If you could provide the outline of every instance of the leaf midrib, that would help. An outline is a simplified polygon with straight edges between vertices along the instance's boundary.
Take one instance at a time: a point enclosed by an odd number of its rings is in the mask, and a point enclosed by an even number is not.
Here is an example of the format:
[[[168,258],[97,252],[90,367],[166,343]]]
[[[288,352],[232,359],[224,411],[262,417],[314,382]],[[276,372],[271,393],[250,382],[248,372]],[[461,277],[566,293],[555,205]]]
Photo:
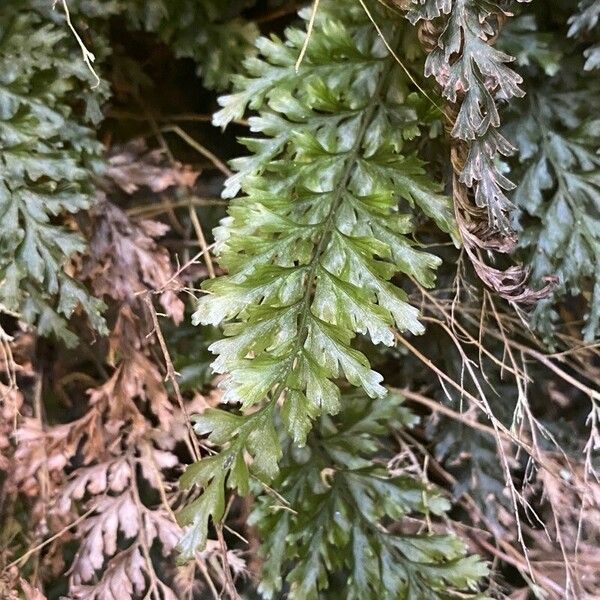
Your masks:
[[[382,90],[394,63],[392,59],[388,57],[379,76],[379,80],[369,103],[364,110],[362,121],[353,146],[345,159],[345,167],[339,183],[333,191],[334,197],[330,210],[323,226],[323,233],[319,240],[309,264],[304,297],[301,301],[301,306],[299,312],[298,334],[296,342],[287,360],[288,364],[284,377],[265,408],[272,406],[276,403],[286,387],[288,378],[308,335],[308,321],[311,311],[311,301],[313,297],[313,290],[317,277],[318,265],[334,230],[334,220],[337,212],[343,203],[344,197],[353,169],[359,157],[360,152],[368,126],[372,119]]]

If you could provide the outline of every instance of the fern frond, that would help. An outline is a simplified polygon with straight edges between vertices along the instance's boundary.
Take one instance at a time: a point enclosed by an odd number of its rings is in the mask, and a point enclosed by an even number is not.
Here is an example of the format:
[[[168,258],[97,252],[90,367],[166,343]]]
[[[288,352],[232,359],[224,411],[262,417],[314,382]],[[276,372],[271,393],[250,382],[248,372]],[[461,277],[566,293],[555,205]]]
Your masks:
[[[551,336],[554,322],[558,316],[553,306],[558,299],[568,293],[585,298],[589,307],[584,328],[584,338],[591,342],[600,330],[600,220],[598,214],[600,198],[600,161],[597,151],[600,141],[597,116],[600,106],[598,100],[600,89],[596,78],[585,72],[577,47],[566,48],[544,32],[541,18],[532,5],[531,12],[519,18],[506,40],[509,50],[518,56],[521,63],[527,66],[525,82],[528,92],[527,100],[513,105],[507,113],[506,135],[513,140],[518,149],[519,163],[510,166],[520,183],[512,198],[519,209],[517,216],[522,246],[526,249],[525,260],[531,265],[533,278],[540,282],[547,272],[558,276],[558,285],[553,296],[539,303],[533,314],[534,323],[546,336]],[[557,71],[560,60],[562,74],[552,77]],[[572,31],[575,23],[571,18]]]
[[[195,62],[198,75],[207,89],[222,91],[229,86],[232,74],[239,72],[243,59],[254,52],[254,43],[259,33],[258,27],[251,21],[244,19],[241,14],[244,9],[254,4],[253,0],[228,0],[224,2],[212,0],[69,0],[68,5],[73,18],[80,17],[88,24],[93,23],[95,47],[103,41],[99,33],[106,25],[109,17],[119,17],[130,30],[140,30],[157,35],[159,39],[170,47],[176,57],[191,59]],[[22,0],[33,5],[49,17],[54,13],[54,18],[60,20],[60,11],[51,11],[51,3],[44,0]]]
[[[568,33],[569,37],[595,37],[595,43],[585,50],[584,55],[586,59],[585,70],[593,70],[600,67],[600,42],[598,39],[600,12],[600,0],[580,0],[578,7],[578,12],[571,16],[569,23],[570,27]]]
[[[584,330],[585,340],[592,341],[598,333],[600,325],[600,220],[598,213],[600,198],[600,159],[597,154],[600,138],[596,116],[600,107],[597,100],[600,89],[592,91],[595,81],[586,81],[586,88],[579,88],[579,82],[563,76],[546,85],[532,90],[530,101],[510,126],[517,144],[522,164],[521,182],[515,194],[515,201],[524,213],[520,221],[525,225],[527,214],[535,220],[533,224],[528,224],[522,235],[522,245],[530,249],[529,258],[534,277],[540,279],[547,272],[557,273],[559,280],[558,293],[582,294],[588,298],[589,309]],[[556,315],[551,309],[551,299],[542,303],[535,309],[534,320],[547,334]]]
[[[409,427],[419,420],[402,405],[402,398],[391,393],[386,399],[370,400],[361,395],[345,395],[344,410],[337,418],[322,417],[303,451],[286,450],[281,475],[273,485],[289,504],[282,508],[281,501],[262,494],[251,518],[256,523],[263,538],[262,554],[265,560],[259,590],[264,598],[278,598],[285,581],[288,598],[310,600],[320,598],[406,598],[440,600],[444,598],[483,598],[478,593],[468,594],[488,571],[477,556],[466,557],[466,548],[458,538],[450,535],[410,533],[402,521],[410,514],[413,524],[427,515],[433,518],[444,515],[450,505],[438,492],[411,475],[392,473],[372,460],[375,453],[380,462],[390,458],[380,437],[394,428]]]
[[[86,290],[65,272],[65,264],[71,255],[84,249],[83,240],[79,235],[55,223],[58,214],[73,213],[89,208],[93,194],[91,180],[101,149],[92,131],[71,107],[78,94],[83,98],[93,96],[92,92],[83,95],[82,88],[91,86],[91,75],[72,47],[68,32],[42,20],[33,12],[1,9],[0,14],[0,138],[0,304],[11,310],[20,312],[27,321],[36,324],[41,335],[53,334],[70,344],[77,342],[74,334],[67,329],[67,321],[77,307],[81,305],[98,331],[106,331],[101,314],[103,304],[89,295]],[[88,106],[97,106],[97,97]]]
[[[205,87],[221,91],[229,87],[231,74],[238,72],[245,57],[253,52],[253,44],[259,32],[255,24],[240,17],[241,10],[251,4],[248,0],[229,0],[225,2],[214,0],[147,0],[131,2],[127,0],[123,5],[123,9],[133,25],[158,34],[161,39],[171,47],[177,57],[193,59],[197,66],[197,71]]]
[[[416,249],[408,236],[412,230],[411,213],[419,209],[446,232],[454,231],[449,202],[430,179],[407,142],[417,134],[423,104],[411,91],[406,75],[390,53],[358,3],[348,2],[323,2],[306,55],[298,72],[294,66],[307,34],[295,28],[286,30],[286,39],[261,39],[258,44],[262,57],[248,59],[249,76],[237,78],[237,92],[222,99],[223,109],[215,118],[222,124],[242,114],[248,104],[260,113],[251,119],[252,129],[261,136],[242,140],[253,154],[234,163],[238,173],[229,184],[230,195],[241,186],[246,196],[233,201],[228,216],[217,231],[217,255],[229,274],[207,283],[194,317],[196,323],[223,325],[226,337],[210,347],[218,355],[213,369],[224,374],[224,402],[240,403],[247,416],[201,417],[198,432],[212,431],[211,440],[226,446],[222,452],[191,467],[183,482],[203,486],[206,493],[184,512],[182,520],[195,522],[192,545],[205,539],[208,515],[218,519],[222,512],[224,483],[243,492],[249,488],[244,449],[254,457],[253,470],[268,478],[275,476],[281,453],[273,421],[282,397],[281,415],[291,436],[302,445],[315,417],[323,413],[335,414],[340,408],[339,379],[363,389],[372,398],[386,396],[381,375],[372,370],[366,356],[351,346],[356,334],[366,335],[374,344],[394,345],[394,329],[419,334],[423,331],[418,312],[392,278],[399,274],[409,275],[425,286],[432,286],[439,258]],[[402,23],[377,8],[385,34],[396,45],[403,34]]]
[[[445,17],[435,44],[427,59],[425,70],[427,76],[433,75],[442,88],[442,95],[451,105],[456,104],[457,112],[451,136],[468,143],[468,154],[459,180],[473,190],[477,207],[487,209],[489,222],[493,228],[505,233],[510,231],[509,215],[513,206],[505,193],[515,186],[497,167],[496,158],[511,154],[514,148],[498,131],[500,120],[496,99],[508,100],[525,95],[520,86],[523,78],[508,66],[514,58],[492,46],[491,41],[498,32],[497,22],[506,14],[505,3],[501,1],[463,0],[413,0],[407,17],[414,25],[420,21],[432,21]]]

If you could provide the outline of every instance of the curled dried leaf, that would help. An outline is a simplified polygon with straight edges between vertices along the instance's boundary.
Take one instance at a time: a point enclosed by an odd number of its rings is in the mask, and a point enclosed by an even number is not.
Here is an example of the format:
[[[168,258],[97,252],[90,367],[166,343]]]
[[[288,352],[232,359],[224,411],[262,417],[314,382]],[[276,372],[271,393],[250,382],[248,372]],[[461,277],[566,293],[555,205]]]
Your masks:
[[[139,138],[129,142],[125,146],[114,148],[108,159],[105,176],[107,184],[112,184],[117,188],[128,194],[133,194],[141,188],[148,188],[155,193],[162,192],[173,186],[188,188],[193,187],[200,173],[192,170],[189,166],[171,162],[165,155],[164,151],[160,149],[148,151],[145,139]]]
[[[508,66],[513,57],[492,48],[509,13],[500,2],[479,3],[468,0],[413,0],[407,18],[418,25],[419,38],[428,55],[424,74],[435,77],[447,102],[446,127],[451,137],[451,161],[454,172],[453,183],[453,199],[458,228],[467,254],[475,271],[484,284],[509,301],[519,304],[533,304],[550,295],[556,286],[557,279],[551,275],[545,278],[546,285],[535,291],[528,286],[529,270],[521,265],[514,265],[503,271],[486,263],[481,256],[481,251],[508,254],[515,249],[518,239],[508,219],[513,207],[506,194],[515,185],[497,169],[496,157],[511,155],[515,148],[498,132],[500,122],[496,101],[525,95],[520,86],[523,79]]]
[[[141,293],[148,291],[159,292],[160,301],[165,311],[177,325],[183,320],[185,306],[177,296],[181,284],[172,267],[168,250],[157,244],[156,239],[166,233],[168,227],[161,223],[148,220],[133,222],[123,211],[107,201],[99,202],[99,210],[94,213],[94,232],[90,244],[89,253],[83,265],[82,277],[90,281],[96,295],[135,305]]]

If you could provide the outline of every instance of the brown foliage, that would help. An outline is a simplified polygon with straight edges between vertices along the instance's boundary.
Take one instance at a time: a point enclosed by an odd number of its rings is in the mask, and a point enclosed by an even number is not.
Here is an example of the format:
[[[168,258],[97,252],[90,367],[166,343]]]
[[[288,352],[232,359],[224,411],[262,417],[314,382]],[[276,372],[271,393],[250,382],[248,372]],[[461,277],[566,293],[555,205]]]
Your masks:
[[[91,216],[93,223],[88,255],[83,258],[79,277],[90,282],[95,294],[109,303],[110,337],[92,349],[106,376],[83,395],[66,399],[82,416],[65,423],[50,424],[32,406],[41,389],[26,396],[16,388],[15,374],[44,383],[30,362],[0,365],[9,376],[6,383],[0,381],[1,410],[0,437],[0,469],[6,472],[5,490],[15,503],[23,497],[38,525],[29,533],[31,546],[41,543],[39,559],[48,573],[65,572],[61,547],[71,539],[78,547],[69,569],[69,598],[126,600],[146,594],[175,600],[191,587],[201,586],[198,573],[220,575],[222,568],[215,558],[221,548],[215,543],[199,555],[193,569],[175,567],[174,552],[182,531],[174,518],[173,507],[181,501],[174,483],[190,458],[188,422],[181,406],[173,402],[165,383],[163,365],[152,334],[152,323],[142,298],[148,293],[157,298],[166,314],[175,324],[182,322],[185,307],[178,295],[181,285],[168,251],[158,241],[169,229],[160,222],[148,220],[135,221],[110,201],[110,193],[133,193],[145,188],[159,193],[174,185],[190,187],[198,176],[188,168],[165,166],[160,151],[146,152],[143,143],[134,142],[110,158],[104,194]],[[45,598],[38,589],[16,578],[14,568],[5,571],[1,598],[18,598],[18,590],[33,600]],[[189,410],[199,411],[212,402],[197,394],[186,400]],[[32,335],[19,335],[9,343],[14,353],[26,339],[32,346],[35,342]],[[244,562],[233,552],[226,558],[238,572],[244,571]],[[47,544],[41,540],[53,535],[57,537]]]

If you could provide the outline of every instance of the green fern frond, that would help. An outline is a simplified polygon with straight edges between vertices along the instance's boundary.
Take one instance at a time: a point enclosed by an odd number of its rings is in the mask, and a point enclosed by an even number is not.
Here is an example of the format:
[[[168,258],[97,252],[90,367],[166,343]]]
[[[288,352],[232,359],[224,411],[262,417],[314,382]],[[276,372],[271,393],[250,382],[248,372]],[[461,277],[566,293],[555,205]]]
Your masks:
[[[358,3],[325,1],[321,7],[304,61],[297,72],[294,66],[307,33],[294,28],[286,30],[286,39],[261,39],[258,44],[262,57],[248,59],[249,76],[237,78],[237,92],[222,99],[223,108],[216,118],[221,125],[242,114],[248,104],[260,113],[251,119],[252,130],[261,136],[242,140],[253,154],[234,163],[238,173],[229,184],[229,195],[241,187],[245,195],[233,201],[228,216],[217,231],[217,255],[229,274],[207,283],[194,317],[196,323],[224,325],[225,338],[210,347],[218,356],[213,366],[216,372],[224,374],[224,402],[240,403],[246,416],[217,414],[201,417],[197,429],[225,447],[220,454],[193,466],[183,481],[200,485],[206,492],[181,516],[183,521],[196,523],[184,545],[188,551],[205,536],[208,516],[220,518],[224,483],[243,492],[249,488],[244,450],[254,457],[252,469],[265,478],[275,477],[281,452],[273,422],[278,411],[294,441],[302,445],[317,415],[335,413],[340,409],[339,379],[363,389],[372,399],[387,395],[380,375],[372,370],[366,356],[351,346],[357,334],[365,335],[375,344],[394,345],[394,330],[422,334],[418,310],[409,303],[406,293],[391,280],[399,274],[408,275],[425,286],[432,286],[439,259],[416,248],[410,237],[413,211],[424,213],[446,232],[454,231],[450,203],[425,173],[409,142],[418,132],[424,104],[412,93],[404,71],[390,53]],[[398,44],[404,32],[402,22],[394,21],[389,13],[374,7],[391,44]]]
[[[101,42],[99,31],[104,28],[108,18],[119,16],[129,29],[145,31],[156,35],[171,48],[176,57],[192,59],[196,64],[197,72],[205,88],[221,91],[229,87],[232,74],[239,72],[243,60],[254,51],[254,43],[259,33],[258,28],[254,23],[243,18],[241,14],[244,9],[254,4],[253,0],[69,0],[68,4],[72,17],[80,17],[87,24],[93,23],[95,45]],[[55,17],[60,20],[62,10],[51,11],[51,3],[46,0],[26,0],[30,5],[50,16],[54,11]]]
[[[600,219],[597,212],[600,199],[600,159],[597,152],[600,141],[600,132],[596,115],[599,107],[596,99],[600,89],[595,93],[590,92],[591,82],[585,90],[566,91],[563,77],[561,83],[532,92],[529,106],[514,125],[520,132],[515,137],[524,166],[522,181],[515,194],[515,201],[526,213],[536,219],[537,224],[528,226],[521,237],[523,245],[531,249],[530,260],[535,278],[541,279],[545,271],[555,273],[559,279],[558,293],[583,294],[589,298],[589,312],[584,330],[585,340],[592,341],[598,333],[600,325]],[[534,317],[538,326],[549,333],[548,326],[555,316],[548,300],[537,306]]]
[[[455,536],[403,532],[402,520],[410,514],[413,524],[428,515],[433,518],[444,515],[450,504],[432,488],[412,476],[391,474],[381,463],[391,458],[379,436],[387,434],[391,429],[412,426],[418,419],[402,405],[402,399],[393,393],[384,399],[370,400],[362,395],[344,395],[344,411],[335,418],[323,417],[311,434],[307,446],[301,451],[286,447],[281,473],[274,485],[287,504],[262,493],[251,518],[264,540],[261,551],[264,558],[263,570],[259,590],[264,598],[276,598],[284,585],[287,598],[307,600],[322,598],[391,598],[429,599],[482,597],[474,592],[480,579],[487,574],[487,569],[477,556],[466,557],[465,545]]]
[[[591,38],[595,40],[595,43],[585,50],[584,54],[586,61],[584,68],[588,71],[600,68],[600,43],[598,34],[600,30],[599,19],[600,21],[600,0],[580,0],[578,6],[578,10],[569,20],[569,29],[568,33],[569,37],[576,37]]]
[[[563,294],[583,295],[589,307],[584,330],[585,340],[592,341],[600,330],[600,220],[598,209],[600,202],[600,160],[597,150],[600,145],[600,131],[598,118],[600,89],[596,78],[585,72],[576,47],[574,57],[564,50],[562,58],[555,48],[550,48],[553,55],[560,57],[563,67],[560,75],[550,78],[544,76],[547,64],[546,59],[529,61],[529,76],[525,81],[528,91],[527,100],[512,107],[505,132],[518,148],[519,164],[513,169],[520,182],[513,199],[520,210],[521,245],[528,250],[527,258],[535,279],[541,281],[547,273],[557,274],[559,283],[554,296],[539,303],[533,315],[535,325],[547,335],[551,335],[553,322],[558,318],[552,304]],[[524,31],[516,31],[508,41],[515,45],[521,37],[529,41],[527,55],[540,57],[537,44],[545,41]]]
[[[243,9],[253,3],[246,0],[229,0],[225,2],[214,0],[170,0],[128,1],[122,5],[126,15],[134,26],[158,34],[161,39],[172,48],[177,57],[193,59],[197,66],[198,75],[202,78],[204,86],[210,89],[223,90],[229,86],[231,75],[239,71],[240,66],[247,55],[253,53],[253,44],[259,33],[255,24],[242,18],[240,14]]]
[[[234,162],[239,174],[235,179],[247,195],[232,202],[230,215],[217,231],[219,261],[230,273],[207,285],[194,317],[197,322],[216,325],[226,322],[226,339],[214,345],[216,372],[228,373],[226,401],[241,402],[245,408],[262,401],[274,386],[300,391],[320,411],[324,401],[335,404],[338,393],[330,381],[342,375],[354,385],[361,386],[373,397],[384,394],[380,376],[371,371],[365,357],[349,347],[356,333],[368,335],[374,343],[394,344],[393,327],[416,334],[422,332],[417,310],[408,303],[405,293],[390,281],[398,272],[410,275],[426,286],[432,285],[438,258],[415,249],[407,235],[411,232],[410,211],[416,204],[443,229],[451,232],[452,222],[448,201],[424,174],[421,162],[413,155],[403,156],[405,136],[413,137],[418,120],[402,70],[388,54],[372,25],[352,3],[347,3],[349,23],[336,20],[324,7],[302,68],[296,73],[294,65],[304,38],[299,30],[288,30],[286,44],[273,40],[260,40],[263,58],[252,59],[248,67],[261,75],[242,80],[239,85],[253,89],[252,103],[261,113],[251,121],[253,130],[267,136],[243,140],[254,155]],[[225,110],[240,106],[240,95],[224,98]],[[398,212],[399,200],[407,213]]]
[[[65,272],[65,263],[71,255],[84,249],[83,240],[79,235],[55,223],[56,216],[66,213],[76,213],[89,207],[93,196],[92,178],[101,150],[92,130],[74,113],[72,106],[78,95],[84,101],[95,92],[84,93],[93,83],[93,78],[74,47],[67,31],[42,20],[35,13],[1,9],[0,17],[0,304],[9,310],[19,312],[29,323],[35,323],[41,335],[52,334],[73,345],[77,338],[67,329],[67,321],[78,305],[83,308],[96,328],[103,333],[105,326],[101,314],[103,303],[89,295],[86,290]],[[91,98],[89,114],[97,114],[97,98]]]

